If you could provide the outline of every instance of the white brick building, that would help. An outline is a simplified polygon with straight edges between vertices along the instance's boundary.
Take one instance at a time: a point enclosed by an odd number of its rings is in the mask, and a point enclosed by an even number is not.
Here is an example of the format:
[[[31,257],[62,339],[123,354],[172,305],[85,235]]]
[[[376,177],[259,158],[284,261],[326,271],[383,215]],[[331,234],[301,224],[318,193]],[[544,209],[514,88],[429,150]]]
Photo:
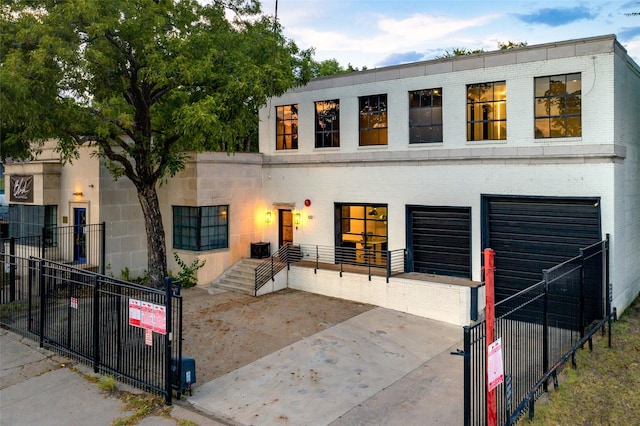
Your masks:
[[[496,251],[496,282],[509,283],[498,287],[498,298],[541,279],[541,270],[577,254],[578,249],[610,235],[613,306],[624,310],[640,290],[640,69],[612,35],[409,64],[320,78],[271,100],[260,112],[260,154],[197,154],[180,175],[159,188],[171,270],[179,269],[170,253],[177,252],[187,264],[197,257],[207,262],[197,275],[201,284],[209,283],[237,261],[250,256],[251,242],[268,241],[272,252],[285,243],[331,248],[343,247],[355,257],[351,261],[384,263],[380,252],[407,250],[407,271],[431,274],[430,283],[398,278],[387,284],[383,278],[320,272],[294,267],[272,287],[287,286],[357,300],[463,325],[474,315],[472,290],[481,279],[481,251],[489,246]],[[115,276],[126,266],[136,276],[146,268],[146,244],[143,221],[134,187],[126,179],[115,182],[97,159],[84,155],[72,166],[63,166],[47,151],[40,162],[5,165],[7,201],[23,209],[42,208],[46,224],[75,225],[81,211],[87,223],[107,222],[106,260]],[[10,200],[10,176],[33,176],[33,201]],[[361,258],[369,249],[379,253],[373,258]],[[199,222],[195,228],[189,225],[191,218]]]
[[[496,250],[496,277],[514,288],[497,288],[498,297],[540,280],[542,269],[578,254],[578,249],[611,235],[611,276],[614,306],[624,309],[640,291],[640,79],[640,69],[612,35],[388,67],[318,79],[274,99],[260,113],[260,151],[263,155],[264,203],[273,206],[274,217],[282,219],[281,211],[291,209],[300,212],[301,223],[293,232],[293,244],[356,247],[375,241],[381,249],[408,251],[408,270],[481,279],[481,251],[488,246]],[[290,239],[277,223],[265,230],[264,239],[272,242]]]

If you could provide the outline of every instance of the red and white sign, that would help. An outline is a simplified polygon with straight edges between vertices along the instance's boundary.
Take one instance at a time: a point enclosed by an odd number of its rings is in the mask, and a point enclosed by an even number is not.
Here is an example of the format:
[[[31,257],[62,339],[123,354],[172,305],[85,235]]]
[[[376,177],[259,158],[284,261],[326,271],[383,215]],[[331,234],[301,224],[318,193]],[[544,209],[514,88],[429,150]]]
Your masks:
[[[149,329],[146,329],[145,332],[145,344],[148,346],[153,346],[153,331]]]
[[[487,350],[488,362],[487,379],[488,387],[488,391],[491,391],[504,381],[503,362],[501,344],[501,339],[499,338],[489,345]]]
[[[153,324],[153,331],[162,334],[166,334],[166,307],[161,305],[155,305],[154,303],[153,308],[154,315]]]
[[[78,309],[78,299],[74,297],[71,297],[70,300],[70,304],[71,308],[76,309]]]
[[[163,334],[167,334],[166,319],[166,306],[138,300],[134,299],[129,299],[129,325],[142,328],[149,331]]]
[[[137,327],[141,327],[141,301],[134,299],[129,299],[129,325]]]

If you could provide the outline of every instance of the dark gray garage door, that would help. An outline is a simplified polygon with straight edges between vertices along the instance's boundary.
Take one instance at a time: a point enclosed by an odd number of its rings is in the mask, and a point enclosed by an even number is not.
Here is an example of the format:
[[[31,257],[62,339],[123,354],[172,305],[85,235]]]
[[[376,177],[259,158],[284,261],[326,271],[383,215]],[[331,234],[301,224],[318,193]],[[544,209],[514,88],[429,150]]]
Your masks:
[[[471,209],[466,207],[442,207],[420,206],[407,206],[407,227],[408,269],[411,271],[461,277],[471,278],[471,221],[470,217]]]
[[[579,250],[601,240],[599,199],[584,199],[485,197],[483,201],[483,231],[484,247],[491,247],[495,252],[495,288],[496,302],[543,280],[541,272],[578,255]],[[556,294],[550,307],[550,314],[561,322],[568,309],[575,309],[579,289],[570,283],[566,283],[551,291]],[[601,296],[601,289],[594,284],[594,288],[587,289],[589,303],[597,304]],[[599,310],[596,305],[588,310]]]

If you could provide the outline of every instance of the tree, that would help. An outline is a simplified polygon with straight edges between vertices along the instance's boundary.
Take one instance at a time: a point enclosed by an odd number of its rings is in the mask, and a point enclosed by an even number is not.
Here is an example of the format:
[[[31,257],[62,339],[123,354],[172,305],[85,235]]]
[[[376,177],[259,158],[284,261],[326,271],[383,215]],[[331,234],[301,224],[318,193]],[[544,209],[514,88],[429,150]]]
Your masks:
[[[435,59],[442,59],[475,54],[486,52],[483,48],[477,49],[469,49],[465,47],[454,47],[451,51],[447,50],[442,54],[435,57]],[[498,42],[497,45],[500,50],[504,50],[514,48],[525,47],[529,44],[526,42],[517,42],[510,41],[506,42]]]
[[[311,74],[313,78],[317,77],[334,75],[359,71],[359,70],[356,66],[355,68],[349,63],[347,67],[345,68],[339,64],[339,62],[334,58],[318,62],[313,61],[311,67]],[[367,69],[366,67],[363,67],[363,71]]]
[[[0,8],[0,85],[2,158],[39,148],[46,139],[54,138],[63,161],[72,161],[77,158],[79,145],[94,147],[116,179],[125,176],[135,185],[145,221],[147,240],[149,282],[159,287],[167,273],[165,236],[157,193],[157,185],[183,168],[189,152],[208,150],[230,152],[247,149],[257,125],[257,110],[269,97],[281,94],[293,85],[306,82],[310,74],[311,51],[302,51],[291,41],[284,38],[280,27],[273,18],[262,15],[257,0],[218,0],[205,4],[192,0],[44,0],[36,1],[12,0]]]

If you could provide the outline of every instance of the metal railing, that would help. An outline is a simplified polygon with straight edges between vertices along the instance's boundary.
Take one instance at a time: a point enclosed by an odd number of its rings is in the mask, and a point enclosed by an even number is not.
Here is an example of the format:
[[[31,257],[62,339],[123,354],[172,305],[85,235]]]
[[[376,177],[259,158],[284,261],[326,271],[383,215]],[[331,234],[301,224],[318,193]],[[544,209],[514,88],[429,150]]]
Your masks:
[[[22,278],[26,284],[26,293],[10,303],[0,305],[0,323],[18,333],[39,340],[40,345],[92,366],[96,373],[113,374],[117,379],[146,390],[163,394],[167,404],[171,404],[172,392],[176,385],[175,377],[181,377],[182,362],[173,362],[182,358],[182,299],[179,293],[179,283],[168,278],[164,291],[120,280],[68,264],[35,257],[28,259],[13,257],[18,263],[27,265],[26,274]],[[0,258],[0,267],[5,268],[5,262]]]
[[[391,276],[406,272],[406,249],[388,250],[378,250],[359,248],[298,244],[300,245],[287,245],[282,247],[274,254],[259,265],[255,270],[255,294],[269,280],[275,280],[275,275],[286,267],[298,262],[310,262],[316,273],[318,269],[338,269],[341,277],[348,268],[350,272],[360,272],[364,267],[367,272],[369,281],[376,270],[386,277],[388,283]]]
[[[74,266],[93,272],[105,273],[105,222],[81,226],[49,227],[43,228],[40,235],[17,237],[12,237],[0,239],[0,261],[5,265],[0,273],[0,304],[12,302],[26,297],[28,268],[26,260],[30,257],[44,258]]]
[[[526,411],[533,418],[535,401],[547,390],[549,379],[557,386],[557,374],[569,358],[575,365],[575,352],[587,343],[592,348],[592,337],[600,329],[603,334],[608,326],[609,347],[611,343],[611,322],[616,316],[615,309],[611,310],[611,294],[608,269],[608,251],[609,243],[607,239],[581,250],[580,255],[543,272],[542,281],[495,304],[495,339],[500,338],[503,356],[505,381],[497,390],[497,414],[498,424],[514,424]],[[482,425],[487,423],[486,400],[486,320],[464,328],[464,411],[465,425]]]

